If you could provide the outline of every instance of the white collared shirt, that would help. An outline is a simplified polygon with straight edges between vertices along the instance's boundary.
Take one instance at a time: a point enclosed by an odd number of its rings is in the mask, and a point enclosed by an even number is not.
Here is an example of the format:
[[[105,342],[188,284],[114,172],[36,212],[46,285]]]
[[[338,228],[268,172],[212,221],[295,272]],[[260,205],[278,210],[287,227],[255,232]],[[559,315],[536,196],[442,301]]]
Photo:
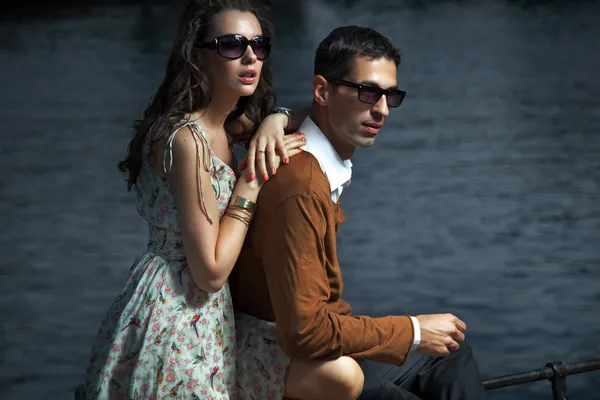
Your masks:
[[[333,203],[337,203],[344,188],[350,185],[352,172],[352,164],[350,160],[342,160],[327,137],[323,133],[310,117],[307,117],[297,131],[305,134],[306,141],[306,145],[301,149],[309,152],[316,158],[329,181],[331,186],[331,195]]]
[[[352,164],[350,160],[342,160],[329,140],[321,130],[310,117],[307,117],[297,131],[305,134],[306,143],[302,148],[302,150],[310,152],[318,161],[322,170],[329,181],[331,186],[331,197],[333,202],[337,203],[344,188],[350,186],[352,171]],[[411,351],[416,350],[420,343],[420,326],[418,320],[414,317],[410,315],[413,325],[414,338]]]

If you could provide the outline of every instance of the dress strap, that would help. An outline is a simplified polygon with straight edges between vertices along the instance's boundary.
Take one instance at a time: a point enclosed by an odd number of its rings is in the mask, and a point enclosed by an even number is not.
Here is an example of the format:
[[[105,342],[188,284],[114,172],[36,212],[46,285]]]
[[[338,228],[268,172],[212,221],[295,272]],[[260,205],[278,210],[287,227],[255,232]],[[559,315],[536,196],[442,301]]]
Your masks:
[[[214,223],[208,212],[206,206],[202,188],[201,171],[201,167],[207,172],[209,173],[213,164],[211,154],[209,148],[208,141],[204,132],[200,125],[193,121],[187,121],[177,127],[173,133],[167,138],[163,159],[163,170],[166,174],[172,167],[173,159],[173,141],[177,132],[181,129],[187,126],[189,127],[197,147],[197,176],[199,195],[202,210],[211,225]],[[201,165],[200,151],[202,151],[204,161],[203,165]],[[168,167],[167,164],[167,154],[168,156]]]

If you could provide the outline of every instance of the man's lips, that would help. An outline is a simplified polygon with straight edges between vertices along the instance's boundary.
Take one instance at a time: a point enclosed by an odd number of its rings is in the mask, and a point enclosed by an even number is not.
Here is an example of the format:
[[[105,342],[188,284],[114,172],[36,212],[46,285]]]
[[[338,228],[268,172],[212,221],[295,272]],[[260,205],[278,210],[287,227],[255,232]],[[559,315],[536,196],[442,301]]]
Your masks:
[[[383,123],[371,122],[372,121],[363,123],[363,125],[376,129],[381,129],[381,128],[383,125]]]
[[[379,133],[379,131],[383,125],[383,123],[379,123],[372,121],[368,122],[363,123],[363,126],[365,126],[368,133],[375,135]]]

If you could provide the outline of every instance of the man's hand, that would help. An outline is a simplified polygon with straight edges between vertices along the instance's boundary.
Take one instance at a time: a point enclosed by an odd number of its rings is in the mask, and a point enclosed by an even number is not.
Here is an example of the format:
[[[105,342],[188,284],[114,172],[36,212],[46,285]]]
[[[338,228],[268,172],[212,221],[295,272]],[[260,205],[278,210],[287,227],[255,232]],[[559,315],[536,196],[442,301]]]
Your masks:
[[[452,314],[430,314],[426,315],[420,315],[416,316],[420,326],[421,336],[421,340],[417,352],[427,356],[438,357],[443,357],[448,355],[452,352],[457,351],[465,338],[464,334],[467,328],[465,323]]]

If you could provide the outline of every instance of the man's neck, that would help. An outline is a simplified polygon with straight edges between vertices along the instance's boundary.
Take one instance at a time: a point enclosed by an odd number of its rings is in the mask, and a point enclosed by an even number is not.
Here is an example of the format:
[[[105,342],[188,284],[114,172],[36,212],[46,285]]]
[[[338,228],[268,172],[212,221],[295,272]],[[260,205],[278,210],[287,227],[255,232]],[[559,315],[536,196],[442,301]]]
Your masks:
[[[343,161],[347,160],[351,158],[355,150],[355,146],[345,143],[338,138],[336,136],[333,132],[333,128],[325,112],[314,106],[309,116],[317,126],[323,133],[330,142]]]

